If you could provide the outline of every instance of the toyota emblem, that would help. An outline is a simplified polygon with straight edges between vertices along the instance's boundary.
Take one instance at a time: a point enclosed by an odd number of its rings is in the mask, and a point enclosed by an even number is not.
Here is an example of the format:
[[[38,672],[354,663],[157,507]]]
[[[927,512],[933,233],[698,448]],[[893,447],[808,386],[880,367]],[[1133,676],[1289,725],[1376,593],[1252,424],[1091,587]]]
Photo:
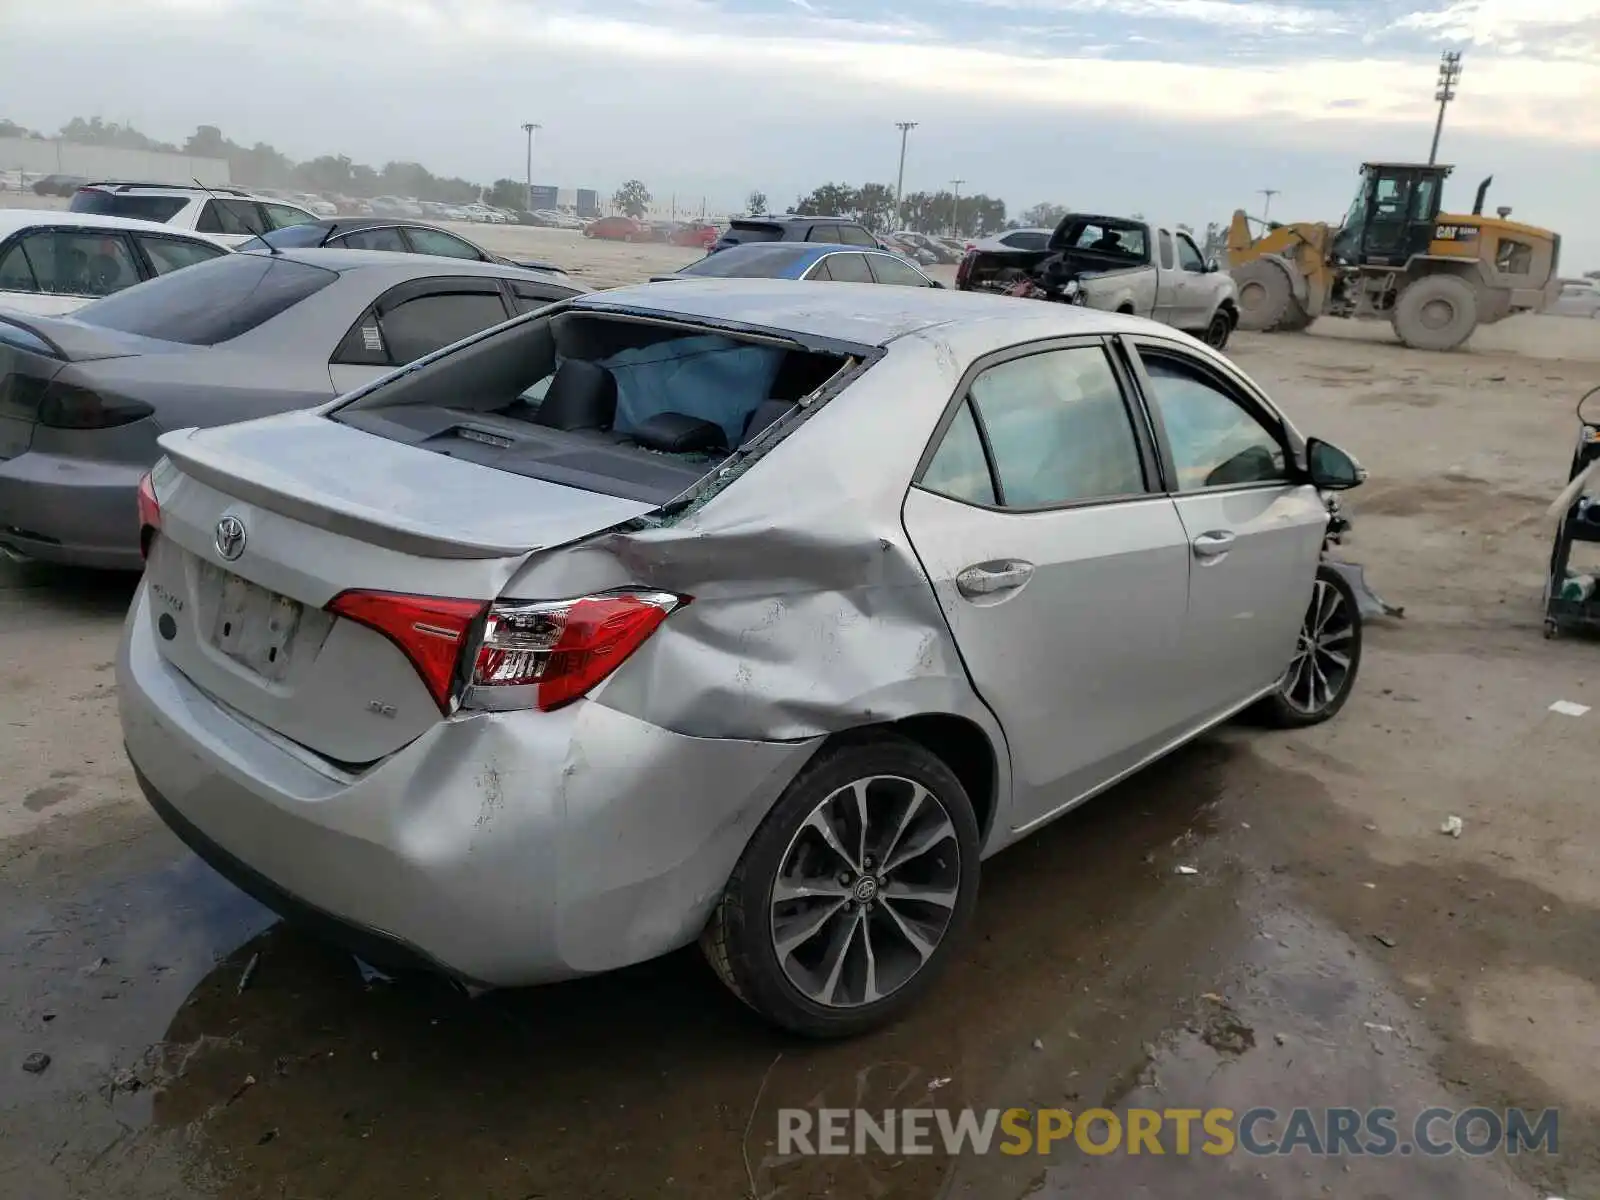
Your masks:
[[[231,515],[223,518],[218,524],[215,531],[215,545],[222,558],[229,561],[237,560],[243,552],[246,542],[246,530],[241,519]]]

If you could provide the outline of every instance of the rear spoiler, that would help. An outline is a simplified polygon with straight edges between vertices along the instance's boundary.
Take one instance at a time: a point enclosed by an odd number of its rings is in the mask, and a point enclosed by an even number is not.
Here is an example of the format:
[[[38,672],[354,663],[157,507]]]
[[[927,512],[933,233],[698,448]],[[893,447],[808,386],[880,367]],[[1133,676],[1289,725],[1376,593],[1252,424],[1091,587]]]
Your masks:
[[[125,357],[140,353],[150,340],[82,324],[68,319],[7,312],[0,315],[0,341],[69,362]],[[135,340],[144,346],[134,346]]]

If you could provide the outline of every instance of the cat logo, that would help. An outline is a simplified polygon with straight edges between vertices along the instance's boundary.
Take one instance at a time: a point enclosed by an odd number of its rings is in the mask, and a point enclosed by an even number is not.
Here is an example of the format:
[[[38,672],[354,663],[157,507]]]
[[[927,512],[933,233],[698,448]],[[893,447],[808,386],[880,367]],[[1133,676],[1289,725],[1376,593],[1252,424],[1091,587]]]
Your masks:
[[[1441,241],[1466,241],[1475,240],[1480,232],[1476,226],[1455,224],[1438,224],[1433,239]]]

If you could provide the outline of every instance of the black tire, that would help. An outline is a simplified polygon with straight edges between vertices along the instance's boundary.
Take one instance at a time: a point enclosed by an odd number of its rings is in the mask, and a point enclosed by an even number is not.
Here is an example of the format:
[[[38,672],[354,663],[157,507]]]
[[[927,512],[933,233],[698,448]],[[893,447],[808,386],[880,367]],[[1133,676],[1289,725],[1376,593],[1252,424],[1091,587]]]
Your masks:
[[[1214,314],[1201,339],[1213,349],[1220,351],[1226,349],[1235,323],[1227,310],[1219,308]]]
[[[1470,337],[1478,322],[1478,295],[1469,282],[1459,276],[1442,274],[1425,276],[1407,285],[1396,300],[1390,322],[1398,337],[1408,347],[1433,351],[1447,351],[1459,347]]]
[[[1322,723],[1337,715],[1347,702],[1359,673],[1362,650],[1362,620],[1356,595],[1342,574],[1325,565],[1319,565],[1313,595],[1301,633],[1300,651],[1304,650],[1305,638],[1316,617],[1319,601],[1327,595],[1323,588],[1331,588],[1343,604],[1344,624],[1339,628],[1348,628],[1348,635],[1341,641],[1329,644],[1342,650],[1348,660],[1348,665],[1330,699],[1323,703],[1308,705],[1301,700],[1296,669],[1303,656],[1299,651],[1276,691],[1255,705],[1252,713],[1261,723],[1280,729],[1302,728]],[[1322,658],[1321,665],[1328,665],[1328,659]]]
[[[1249,331],[1273,331],[1288,327],[1302,328],[1309,322],[1294,295],[1290,277],[1286,269],[1278,262],[1268,259],[1259,259],[1232,270],[1238,288],[1239,318],[1237,327]]]
[[[851,1037],[891,1021],[914,1004],[933,985],[970,922],[978,895],[980,842],[973,806],[959,780],[938,757],[916,743],[891,734],[841,740],[820,751],[786,790],[753,835],[716,906],[701,939],[701,948],[716,974],[733,993],[772,1024],[808,1038],[825,1039]],[[957,871],[956,897],[938,942],[922,964],[879,1000],[845,1006],[819,1003],[793,982],[779,958],[773,921],[774,887],[808,820],[828,799],[857,781],[883,777],[914,783],[926,789],[952,827]],[[921,856],[948,867],[949,849]],[[951,838],[932,844],[948,846]]]

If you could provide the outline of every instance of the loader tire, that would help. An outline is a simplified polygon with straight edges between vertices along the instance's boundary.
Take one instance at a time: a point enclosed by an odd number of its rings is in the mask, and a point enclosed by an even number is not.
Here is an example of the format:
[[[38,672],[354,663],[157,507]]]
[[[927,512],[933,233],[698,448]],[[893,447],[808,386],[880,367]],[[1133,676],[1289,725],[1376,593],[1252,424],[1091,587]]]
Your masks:
[[[1269,331],[1288,328],[1304,328],[1309,322],[1294,295],[1290,278],[1285,268],[1270,260],[1256,260],[1232,271],[1237,284],[1240,317],[1237,328],[1248,331]]]
[[[1477,295],[1470,283],[1456,275],[1439,274],[1425,276],[1407,285],[1394,304],[1391,320],[1395,333],[1407,347],[1434,351],[1449,351],[1462,345],[1476,328],[1478,313]]]

